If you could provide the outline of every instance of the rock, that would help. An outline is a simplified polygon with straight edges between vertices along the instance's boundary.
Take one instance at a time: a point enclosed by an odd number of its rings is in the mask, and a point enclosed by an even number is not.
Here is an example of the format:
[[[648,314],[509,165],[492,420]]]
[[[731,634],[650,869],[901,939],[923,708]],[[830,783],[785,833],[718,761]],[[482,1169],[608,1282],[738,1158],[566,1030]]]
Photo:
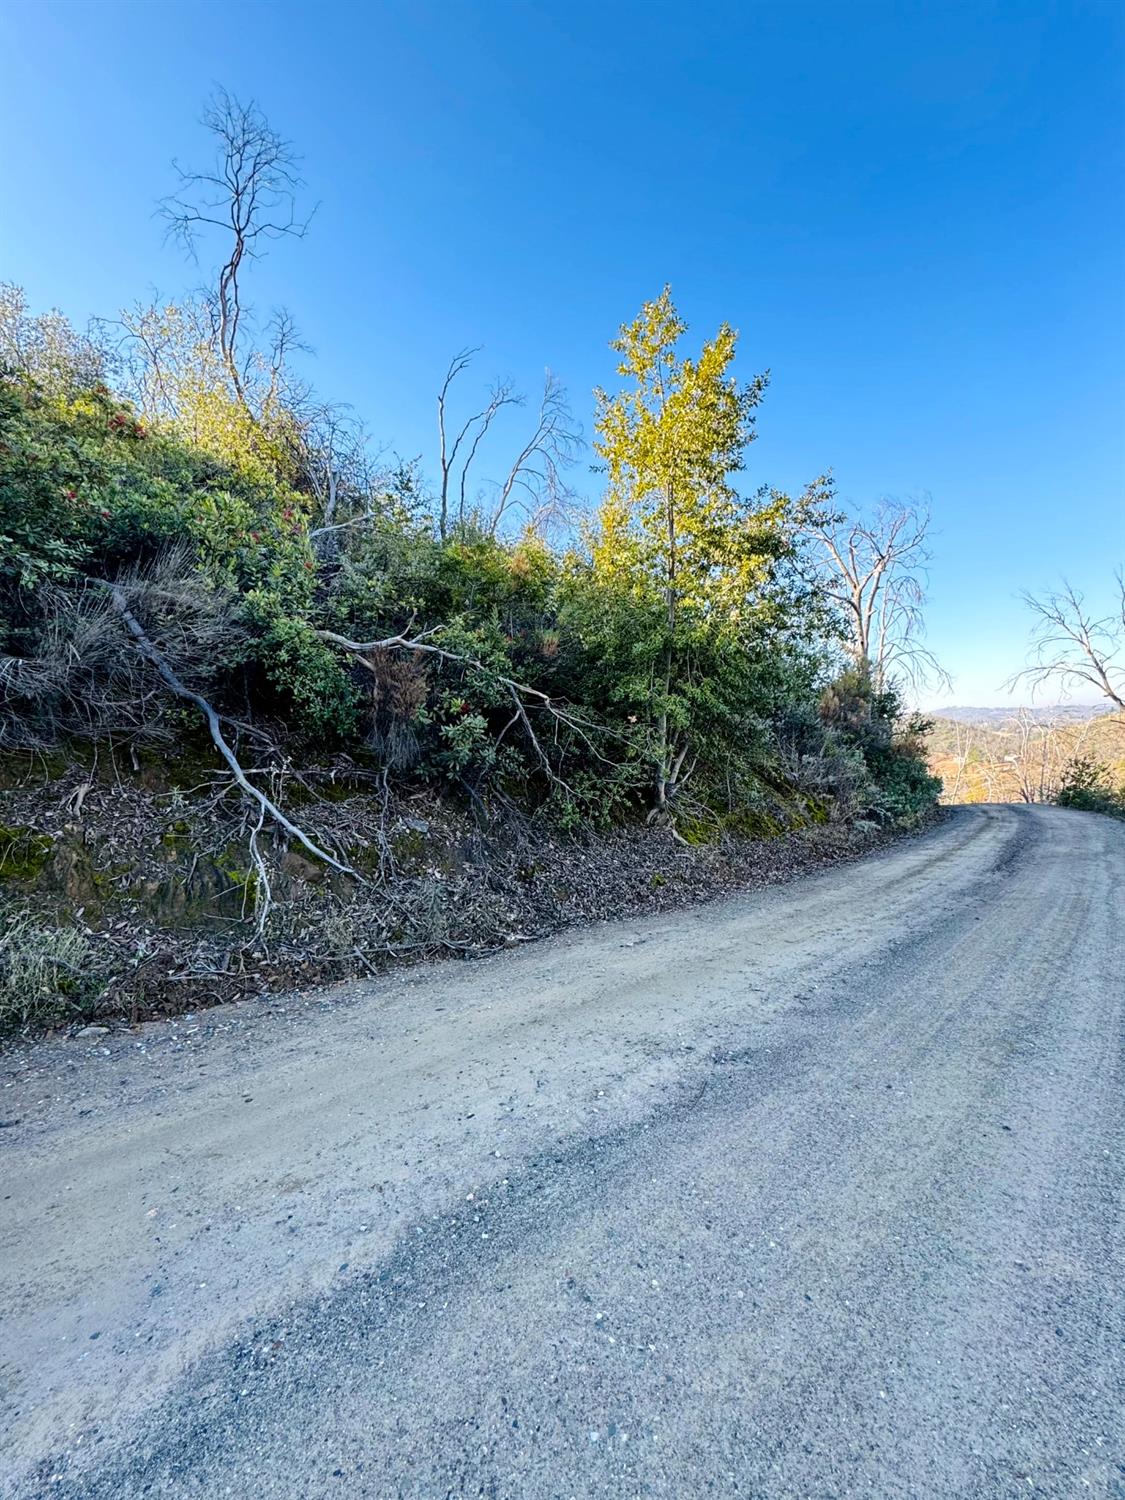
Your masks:
[[[326,866],[289,849],[281,858],[280,867],[283,874],[299,881],[314,882],[322,880],[325,874]]]
[[[79,1038],[91,1037],[108,1034],[110,1027],[94,1024],[89,1024],[79,1029],[75,1036]]]

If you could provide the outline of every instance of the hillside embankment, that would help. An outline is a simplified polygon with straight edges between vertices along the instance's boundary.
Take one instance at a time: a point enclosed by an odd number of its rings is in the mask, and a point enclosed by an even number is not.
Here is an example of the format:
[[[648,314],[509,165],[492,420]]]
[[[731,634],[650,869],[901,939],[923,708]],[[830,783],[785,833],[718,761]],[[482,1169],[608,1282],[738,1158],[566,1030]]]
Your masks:
[[[862,854],[897,835],[870,823],[835,824],[779,797],[772,815],[761,817],[758,838],[736,833],[694,842],[670,830],[637,825],[602,833],[567,834],[509,811],[496,814],[425,791],[391,792],[352,766],[338,765],[317,780],[294,772],[285,796],[356,869],[355,879],[331,870],[281,839],[258,835],[251,858],[247,808],[211,762],[106,753],[78,756],[9,756],[0,763],[0,909],[6,918],[6,968],[0,999],[6,1033],[130,1022],[280,990],[336,981],[428,957],[476,958],[570,927],[614,917],[658,913],[736,890],[766,886]]]

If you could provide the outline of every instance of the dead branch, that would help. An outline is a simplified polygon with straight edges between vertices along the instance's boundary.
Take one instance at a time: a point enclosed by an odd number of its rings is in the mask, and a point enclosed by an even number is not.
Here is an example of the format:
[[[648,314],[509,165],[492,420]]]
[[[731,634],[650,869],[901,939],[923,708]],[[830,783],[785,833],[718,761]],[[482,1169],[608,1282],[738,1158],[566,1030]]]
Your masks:
[[[260,939],[264,936],[266,924],[272,904],[272,890],[269,879],[267,867],[258,844],[258,839],[263,827],[266,814],[266,803],[260,800],[257,822],[249,837],[249,850],[257,876],[254,892],[254,899],[256,916],[255,931],[255,938]]]
[[[1009,690],[1022,681],[1029,681],[1034,689],[1054,680],[1065,690],[1076,681],[1093,687],[1119,709],[1125,711],[1125,667],[1119,660],[1125,648],[1125,573],[1119,568],[1115,576],[1118,597],[1112,612],[1099,618],[1088,608],[1083,594],[1067,581],[1059,590],[1040,598],[1029,593],[1022,594],[1023,601],[1037,617],[1033,638],[1034,663],[1007,680]]]
[[[568,403],[566,389],[549,369],[545,374],[544,387],[535,428],[516,457],[503,483],[499,486],[488,523],[490,531],[495,533],[510,508],[522,508],[532,526],[539,526],[564,515],[573,500],[574,490],[564,482],[562,471],[575,463],[581,441],[581,433],[576,425]]]
[[[519,450],[502,481],[494,485],[492,502],[480,519],[489,532],[495,534],[509,511],[522,510],[532,525],[540,525],[564,515],[574,496],[562,473],[576,462],[582,436],[570,409],[565,389],[557,377],[547,370],[534,428]],[[439,496],[439,533],[444,540],[451,526],[454,485],[457,491],[457,520],[463,523],[472,513],[468,493],[469,475],[481,445],[502,408],[525,405],[525,399],[506,381],[495,383],[485,404],[465,421],[454,436],[447,427],[447,405],[451,384],[467,369],[478,349],[466,349],[453,356],[438,396],[439,463],[441,472]]]
[[[460,467],[458,520],[464,521],[466,509],[466,491],[469,471],[481,444],[498,413],[506,406],[523,404],[523,397],[516,393],[509,382],[496,382],[491,389],[486,405],[466,419],[452,440],[447,430],[447,402],[452,383],[469,365],[479,348],[468,348],[455,355],[449,365],[438,396],[439,459],[441,474],[439,497],[439,534],[444,541],[449,532],[451,488],[455,480],[458,456],[463,446],[468,444]]]
[[[497,672],[478,659],[437,646],[419,637],[396,636],[370,642],[355,642],[333,631],[318,630],[319,637],[353,654],[361,666],[376,676],[379,670],[370,658],[374,652],[382,650],[404,650],[418,652],[479,671],[507,689],[512,699],[516,716],[521,723],[544,770],[550,779],[569,792],[570,788],[556,773],[533,728],[522,695],[536,700],[555,717],[573,727],[574,720],[545,693]]]
[[[140,622],[130,609],[125,592],[118,584],[101,583],[109,592],[113,606],[133,638],[140,653],[156,671],[168,688],[178,697],[193,704],[205,718],[212,740],[242,792],[290,836],[294,838],[311,854],[339,872],[362,882],[362,877],[351,867],[344,864],[313,842],[298,825],[294,824],[268,796],[250,782],[233,750],[223,735],[220,717],[208,700],[187,686],[152,642]]]
[[[296,194],[303,185],[299,172],[299,161],[290,143],[274,131],[254,101],[246,105],[219,88],[205,111],[202,122],[216,140],[215,159],[209,170],[189,173],[174,163],[180,178],[180,191],[166,198],[161,206],[170,234],[195,258],[200,233],[215,229],[228,236],[226,255],[218,273],[214,304],[215,336],[221,356],[239,400],[246,404],[246,373],[240,362],[240,327],[244,313],[240,276],[244,261],[261,257],[266,242],[285,237],[303,238],[311,219],[296,215]]]
[[[411,651],[475,670],[507,690],[513,702],[514,717],[500,734],[501,739],[516,719],[520,722],[548,778],[568,792],[572,791],[556,772],[534,729],[527,711],[527,699],[542,708],[560,725],[576,734],[596,758],[608,766],[613,763],[598,750],[591,737],[592,733],[611,734],[611,730],[583,719],[568,706],[542,691],[504,675],[477,658],[442,647],[427,639],[435,629],[413,637],[401,634],[367,642],[356,642],[332,630],[322,629],[316,632],[318,637],[354,655],[359,664],[376,676],[378,670],[371,657],[375,652],[397,650]]]

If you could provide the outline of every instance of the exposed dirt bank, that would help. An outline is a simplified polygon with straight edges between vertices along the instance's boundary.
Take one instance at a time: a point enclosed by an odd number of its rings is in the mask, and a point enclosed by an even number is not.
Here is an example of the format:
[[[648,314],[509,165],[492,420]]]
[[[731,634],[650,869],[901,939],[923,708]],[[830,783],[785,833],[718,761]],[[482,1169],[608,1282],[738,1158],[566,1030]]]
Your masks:
[[[550,832],[536,823],[421,794],[403,798],[342,779],[290,786],[321,838],[347,854],[368,883],[351,882],[300,854],[262,838],[263,866],[268,872],[270,915],[260,932],[255,921],[264,886],[248,854],[246,812],[236,798],[208,793],[208,771],[152,763],[125,767],[103,757],[100,764],[54,769],[48,762],[11,763],[0,785],[0,910],[79,937],[81,949],[66,949],[56,990],[6,1018],[8,1032],[171,1015],[235,999],[335,981],[432,956],[478,957],[590,921],[678,909],[728,892],[765,887],[868,852],[896,836],[886,830],[810,821],[791,805],[759,819],[765,838],[724,834],[714,841],[686,844],[664,829],[634,828],[581,837]],[[41,954],[50,939],[32,938],[31,949]],[[802,825],[784,833],[782,817]]]

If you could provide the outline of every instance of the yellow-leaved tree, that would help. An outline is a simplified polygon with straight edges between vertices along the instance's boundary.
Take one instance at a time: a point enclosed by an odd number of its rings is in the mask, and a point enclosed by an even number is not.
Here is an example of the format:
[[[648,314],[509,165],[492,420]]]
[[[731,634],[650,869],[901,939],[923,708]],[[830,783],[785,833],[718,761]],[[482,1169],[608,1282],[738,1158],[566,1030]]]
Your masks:
[[[650,605],[649,638],[633,646],[634,667],[646,673],[655,815],[667,810],[690,773],[700,731],[700,705],[726,669],[718,658],[736,651],[776,560],[786,548],[787,499],[773,494],[766,501],[742,499],[732,483],[754,434],[754,414],[768,382],[765,374],[741,384],[731,372],[738,334],[725,323],[694,359],[677,351],[686,329],[666,287],[613,342],[626,386],[614,396],[597,389],[596,450],[604,461],[609,483],[589,538],[592,571],[597,582]]]

